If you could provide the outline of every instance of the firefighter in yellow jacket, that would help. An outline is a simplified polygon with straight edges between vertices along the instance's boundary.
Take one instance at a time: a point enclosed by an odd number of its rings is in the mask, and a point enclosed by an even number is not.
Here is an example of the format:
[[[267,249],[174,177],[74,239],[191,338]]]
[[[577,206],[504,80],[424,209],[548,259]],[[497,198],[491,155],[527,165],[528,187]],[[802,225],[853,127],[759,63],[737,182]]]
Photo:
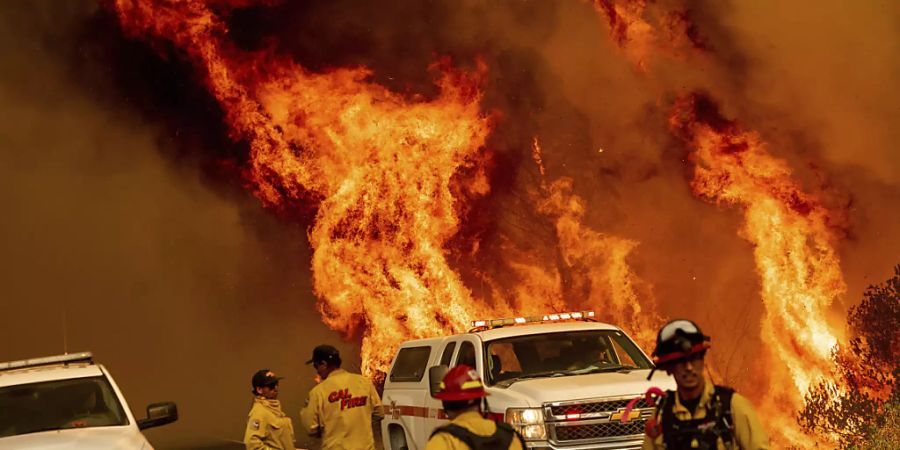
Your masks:
[[[525,450],[525,445],[521,436],[509,424],[496,422],[482,417],[481,402],[488,394],[484,389],[482,381],[475,370],[465,365],[459,365],[448,371],[443,378],[438,391],[432,396],[441,400],[443,409],[451,420],[449,424],[434,430],[424,450]]]
[[[306,406],[301,412],[301,420],[309,435],[322,438],[321,450],[371,450],[375,448],[372,427],[373,422],[383,418],[380,397],[370,380],[358,374],[352,374],[341,368],[341,358],[337,349],[329,345],[320,345],[314,349],[312,359],[306,362],[313,365],[321,381],[310,391]]]
[[[642,450],[670,449],[765,450],[769,448],[768,438],[749,400],[727,387],[714,385],[710,379],[704,375],[704,360],[709,338],[703,334],[694,322],[687,320],[675,320],[662,327],[657,336],[657,343],[653,355],[656,365],[675,378],[677,388],[676,392],[668,391],[658,407],[655,415],[649,422]]]
[[[280,378],[266,368],[255,373],[252,379],[254,402],[249,413],[244,439],[246,450],[294,450],[294,435],[291,420],[282,410],[278,398],[278,386]]]

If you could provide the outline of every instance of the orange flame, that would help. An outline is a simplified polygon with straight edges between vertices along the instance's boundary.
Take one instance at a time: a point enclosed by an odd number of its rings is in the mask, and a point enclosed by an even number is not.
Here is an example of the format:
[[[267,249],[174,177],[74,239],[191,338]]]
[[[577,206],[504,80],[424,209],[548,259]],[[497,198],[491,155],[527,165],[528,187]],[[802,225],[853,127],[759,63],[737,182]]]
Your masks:
[[[656,33],[652,27],[643,17],[647,4],[647,0],[628,0],[624,1],[604,0],[592,0],[593,7],[603,14],[610,27],[610,37],[625,53],[626,57],[641,70],[646,70],[648,58],[656,45]]]
[[[626,259],[637,245],[635,241],[598,232],[583,225],[586,208],[583,200],[573,193],[573,179],[564,177],[551,182],[549,186],[542,180],[543,197],[537,199],[538,211],[550,217],[554,222],[564,267],[572,274],[572,297],[583,299],[585,307],[599,308],[600,317],[604,320],[626,327],[643,348],[652,348],[656,337],[656,331],[664,320],[657,314],[655,301],[649,289],[627,264]],[[543,177],[545,173],[539,142],[535,137],[532,155]]]
[[[383,89],[372,87],[345,96],[319,91],[321,103],[338,105],[335,111],[294,103],[305,87],[282,90],[280,84],[272,99],[264,98],[263,105],[269,111],[273,103],[296,116],[274,121],[283,126],[291,141],[302,141],[308,132],[323,134],[314,143],[332,166],[324,170],[335,186],[326,192],[310,236],[314,251],[312,263],[316,293],[325,301],[320,305],[326,323],[333,328],[350,333],[355,325],[364,325],[362,358],[386,368],[398,342],[406,339],[430,337],[462,328],[477,310],[469,291],[446,261],[444,246],[459,226],[450,189],[451,179],[460,166],[476,162],[488,131],[487,120],[479,115],[479,96],[465,84],[475,82],[446,72],[440,83],[441,95],[432,102],[409,105]],[[472,188],[482,195],[487,192],[488,184],[480,178]],[[302,117],[308,122],[302,130],[288,128]],[[400,314],[384,314],[402,306],[405,311]]]
[[[550,183],[548,197],[539,204],[539,211],[554,218],[561,255],[566,267],[573,275],[575,286],[581,285],[588,288],[574,297],[584,299],[586,307],[600,309],[600,318],[627,328],[643,348],[652,348],[656,337],[656,331],[664,321],[656,313],[654,300],[646,289],[643,297],[639,298],[638,289],[646,287],[625,261],[637,245],[635,241],[598,232],[583,225],[585,206],[583,201],[572,193],[572,178],[562,178]]]
[[[312,262],[315,288],[324,322],[348,335],[362,331],[363,368],[369,373],[386,368],[399,341],[460,331],[479,310],[471,295],[446,260],[444,246],[459,226],[451,188],[452,177],[461,167],[477,165],[489,128],[488,119],[480,114],[478,84],[483,73],[465,74],[451,70],[447,63],[436,67],[441,95],[430,101],[409,101],[365,80],[370,75],[365,69],[342,69],[314,75],[287,59],[269,55],[239,53],[226,43],[224,23],[202,2],[118,1],[117,6],[124,29],[173,41],[204,74],[210,91],[222,103],[233,134],[250,142],[253,180],[259,197],[270,205],[311,195],[321,199],[310,239],[314,252]],[[466,190],[483,196],[489,189],[483,170],[467,181]]]
[[[640,71],[645,72],[651,59],[658,51],[673,57],[682,57],[686,51],[695,52],[706,50],[706,45],[698,35],[686,11],[679,9],[664,10],[661,5],[652,5],[646,0],[590,0],[593,7],[603,16],[609,27],[610,38],[623,52],[626,58]]]
[[[483,145],[490,130],[490,120],[480,112],[480,83],[487,69],[482,65],[474,74],[453,70],[445,60],[433,66],[440,92],[433,100],[408,99],[367,81],[370,73],[361,67],[312,74],[289,59],[269,52],[246,53],[231,46],[224,20],[204,1],[117,0],[115,5],[125,33],[160,43],[169,42],[199,70],[211,94],[221,103],[233,137],[250,144],[251,177],[258,197],[269,206],[282,206],[295,201],[315,200],[318,210],[310,234],[314,287],[324,322],[347,336],[362,334],[363,371],[371,376],[386,369],[398,344],[404,340],[460,332],[473,318],[542,313],[573,303],[599,305],[600,315],[622,325],[640,326],[645,324],[634,286],[641,285],[624,260],[635,243],[599,234],[580,226],[585,206],[560,183],[541,204],[540,211],[555,220],[566,271],[579,272],[581,291],[567,290],[558,268],[511,244],[507,261],[520,281],[513,292],[502,291],[490,277],[485,277],[495,300],[490,307],[474,296],[448,262],[446,245],[459,229],[461,202],[489,193]],[[218,14],[248,2],[215,2]],[[568,291],[584,296],[585,301],[565,301]],[[612,308],[602,308],[611,299]]]
[[[808,387],[818,380],[831,377],[833,364],[830,355],[838,339],[826,319],[827,309],[846,289],[834,247],[835,236],[828,210],[813,196],[803,192],[794,180],[786,162],[771,156],[758,133],[743,131],[737,124],[723,119],[703,96],[684,96],[676,102],[670,120],[670,128],[688,144],[695,170],[691,185],[696,195],[710,201],[738,206],[744,211],[745,222],[740,234],[754,245],[754,255],[761,280],[761,294],[765,309],[761,333],[773,360],[780,361],[783,366],[772,370],[768,393],[763,400],[763,413],[778,420],[776,432],[796,446],[805,442],[792,418],[795,411],[799,410]]]

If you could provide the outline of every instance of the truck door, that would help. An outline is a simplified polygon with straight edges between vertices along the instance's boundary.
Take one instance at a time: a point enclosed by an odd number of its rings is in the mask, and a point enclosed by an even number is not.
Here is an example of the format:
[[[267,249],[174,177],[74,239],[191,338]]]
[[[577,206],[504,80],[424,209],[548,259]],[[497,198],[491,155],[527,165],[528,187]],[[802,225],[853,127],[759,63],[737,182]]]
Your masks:
[[[393,435],[399,433],[407,438],[407,447],[411,450],[424,448],[424,441],[419,440],[416,436],[422,433],[425,417],[423,405],[426,400],[430,398],[427,380],[427,370],[431,361],[437,361],[436,357],[431,356],[438,343],[414,343],[399,350],[385,383],[383,403],[387,411],[382,427],[384,441],[387,449]]]
[[[482,368],[481,344],[477,338],[473,336],[463,336],[457,341],[447,343],[441,358],[441,365],[449,361],[453,363],[447,365],[451,367],[462,364],[475,368],[478,373],[482,374]],[[444,412],[440,401],[429,396],[426,400],[426,404],[428,409],[428,416],[425,421],[423,429],[423,434],[421,442],[426,442],[428,438],[434,429],[449,422],[449,420]],[[449,354],[453,354],[452,358]]]
[[[419,426],[415,430],[414,440],[419,448],[424,448],[425,444],[434,428],[438,426],[441,407],[441,402],[431,397],[429,388],[426,381],[425,393],[422,404],[424,413]],[[439,348],[440,354],[440,358],[434,361],[434,365],[442,365],[451,366],[452,360],[458,345],[457,340],[448,340]],[[439,423],[446,423],[445,419]]]

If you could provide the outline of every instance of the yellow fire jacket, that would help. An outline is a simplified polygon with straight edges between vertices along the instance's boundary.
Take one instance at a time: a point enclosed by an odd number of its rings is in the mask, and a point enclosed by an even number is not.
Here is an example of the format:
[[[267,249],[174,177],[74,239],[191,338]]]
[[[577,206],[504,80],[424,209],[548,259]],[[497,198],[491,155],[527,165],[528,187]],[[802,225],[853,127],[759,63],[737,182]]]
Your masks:
[[[248,421],[244,439],[244,443],[247,450],[294,450],[294,432],[291,420],[282,410],[279,400],[270,400],[257,396],[248,415]]]
[[[731,412],[734,423],[734,440],[728,448],[719,438],[717,445],[717,449],[765,450],[769,449],[769,442],[768,437],[749,401],[738,393],[734,393],[731,402]],[[676,392],[675,403],[673,409],[674,416],[680,420],[702,419],[706,417],[709,405],[714,389],[714,385],[710,379],[706,378],[705,386],[698,405],[693,416],[687,408],[682,405]],[[655,438],[645,435],[642,450],[650,450],[664,449],[663,438],[661,434]],[[657,418],[661,426],[661,417]]]
[[[350,373],[342,369],[337,369],[330,373],[327,378],[310,390],[307,406],[301,411],[301,420],[309,435],[322,437],[322,450],[371,450],[375,449],[372,428],[373,417],[383,418],[381,399],[370,380],[360,375]]]
[[[496,430],[496,424],[491,420],[483,418],[479,412],[472,411],[461,414],[452,420],[451,423],[465,428],[475,434],[482,436],[491,436]],[[469,446],[457,438],[447,433],[442,432],[436,434],[430,438],[426,445],[425,450],[469,450]],[[509,446],[508,450],[523,450],[519,439],[513,439]]]

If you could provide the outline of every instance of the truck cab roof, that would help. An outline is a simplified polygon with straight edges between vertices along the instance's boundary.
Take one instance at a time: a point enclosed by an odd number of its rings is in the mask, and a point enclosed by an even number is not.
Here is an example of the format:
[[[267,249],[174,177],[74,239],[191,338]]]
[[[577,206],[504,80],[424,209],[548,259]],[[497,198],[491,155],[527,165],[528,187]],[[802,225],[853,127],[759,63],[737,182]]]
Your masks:
[[[92,364],[82,364],[80,365],[70,365],[48,366],[37,368],[31,368],[12,371],[0,371],[0,387],[12,386],[22,384],[69,379],[84,378],[88,377],[99,376],[103,374],[100,366]]]
[[[528,325],[519,325],[475,331],[471,333],[477,335],[484,341],[489,341],[516,336],[522,336],[560,332],[566,332],[596,330],[619,330],[619,328],[609,324],[598,322],[586,322],[576,321],[574,322],[548,323]]]
[[[92,354],[88,352],[78,353],[0,363],[0,387],[4,387],[30,383],[90,377],[103,375],[102,367],[94,363]]]
[[[438,343],[464,335],[475,335],[485,342],[512,337],[561,332],[571,332],[597,330],[610,330],[621,331],[618,327],[601,322],[579,321],[544,323],[498,327],[500,328],[480,329],[454,335],[406,341],[400,347],[419,346],[417,345]]]

